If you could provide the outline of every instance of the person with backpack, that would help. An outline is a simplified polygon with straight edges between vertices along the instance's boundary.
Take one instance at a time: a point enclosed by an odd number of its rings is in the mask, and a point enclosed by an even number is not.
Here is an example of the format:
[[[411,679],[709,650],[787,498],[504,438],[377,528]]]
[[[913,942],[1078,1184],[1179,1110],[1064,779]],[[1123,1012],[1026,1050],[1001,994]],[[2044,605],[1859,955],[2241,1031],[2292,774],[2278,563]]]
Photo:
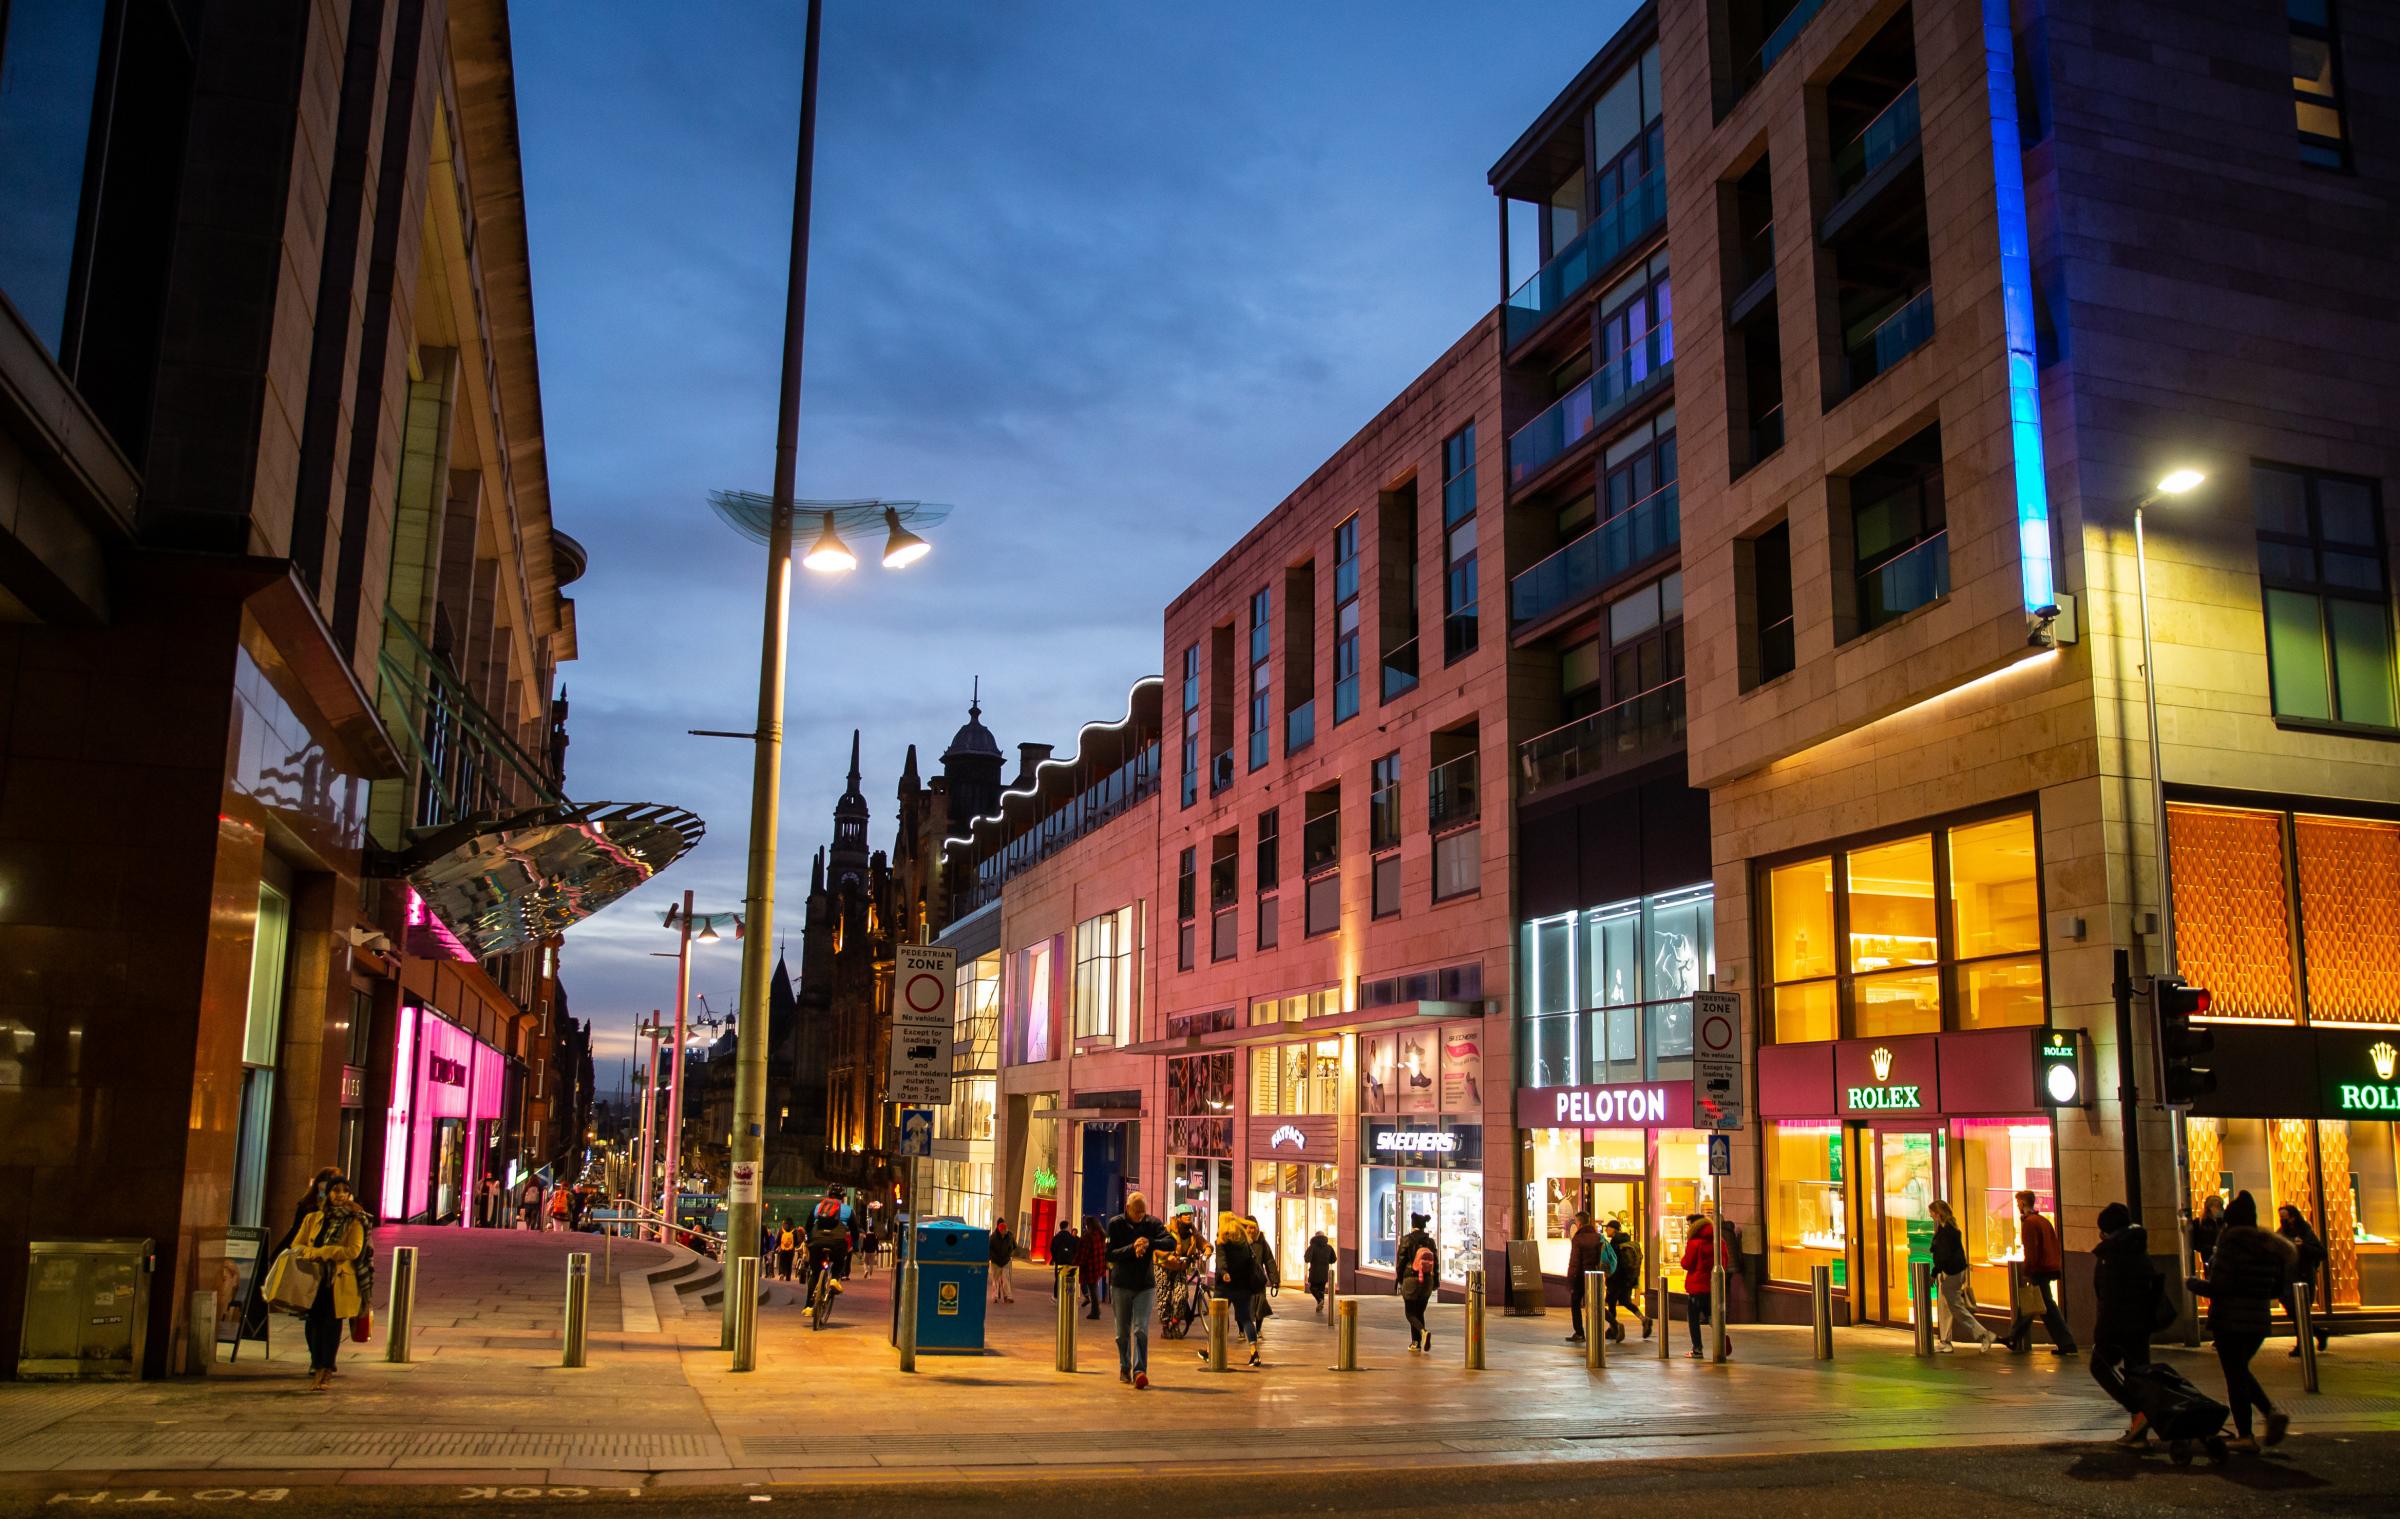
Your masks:
[[[1713,1269],[1717,1265],[1732,1265],[1719,1248],[1715,1231],[1704,1214],[1687,1215],[1688,1230],[1685,1247],[1679,1264],[1684,1273],[1690,1347],[1686,1358],[1698,1359],[1704,1356],[1703,1325],[1712,1320]],[[1731,1342],[1729,1333],[1724,1340],[1725,1355],[1730,1360]]]
[[[2293,1284],[2304,1281],[2311,1283],[2314,1290],[2315,1311],[2312,1315],[2316,1348],[2321,1354],[2328,1349],[2329,1333],[2323,1314],[2326,1306],[2320,1273],[2327,1259],[2326,1247],[2305,1216],[2293,1205],[2285,1204],[2280,1207],[2277,1234],[2293,1247],[2296,1257],[2291,1280]],[[2295,1296],[2288,1285],[2280,1300],[2295,1329],[2295,1343],[2289,1355],[2296,1358],[2300,1353],[2297,1337],[2297,1313]]]
[[[781,1280],[788,1283],[793,1279],[794,1258],[798,1247],[798,1240],[788,1216],[780,1220],[775,1234],[774,1249],[777,1273]]]
[[[542,1200],[542,1185],[536,1177],[527,1175],[517,1199],[520,1229],[539,1231]]]
[[[1586,1278],[1589,1273],[1600,1272],[1605,1277],[1613,1274],[1615,1267],[1614,1250],[1595,1225],[1588,1212],[1579,1211],[1573,1216],[1570,1232],[1570,1249],[1566,1269],[1572,1332],[1565,1338],[1569,1344],[1582,1344],[1586,1342],[1585,1303],[1587,1292]]]
[[[1307,1289],[1321,1312],[1331,1289],[1331,1273],[1338,1260],[1337,1254],[1324,1232],[1318,1231],[1311,1239],[1304,1253]]]
[[[1438,1290],[1440,1275],[1438,1253],[1432,1237],[1426,1228],[1427,1215],[1412,1215],[1412,1228],[1400,1242],[1396,1285],[1411,1332],[1411,1351],[1431,1353],[1431,1336],[1425,1320],[1426,1307]]]
[[[2149,1437],[2148,1418],[2133,1390],[2132,1379],[2150,1365],[2149,1344],[2163,1293],[2159,1277],[2148,1261],[2146,1232],[2123,1202],[2111,1202],[2100,1211],[2096,1221],[2102,1237],[2093,1250],[2096,1317],[2090,1369],[2095,1380],[2131,1416],[2128,1428],[2116,1443],[2130,1447],[2144,1445]]]
[[[1938,1290],[1937,1351],[1950,1354],[1962,1325],[1975,1336],[1982,1350],[1988,1352],[1997,1338],[1978,1318],[1970,1294],[1970,1263],[1963,1244],[1963,1235],[1949,1202],[1936,1198],[1929,1202],[1929,1212],[1936,1226],[1930,1241],[1931,1270]]]
[[[2283,1298],[2297,1266],[2297,1252],[2285,1238],[2259,1227],[2255,1198],[2246,1190],[2238,1193],[2225,1210],[2224,1225],[2206,1275],[2189,1280],[2190,1291],[2209,1300],[2208,1319],[2238,1437],[2230,1448],[2256,1452],[2261,1442],[2253,1438],[2252,1408],[2265,1415],[2264,1445],[2275,1445],[2285,1437],[2290,1420],[2269,1399],[2249,1366],[2271,1327],[2272,1304]]]
[[[1652,1318],[1646,1310],[1646,1287],[1642,1278],[1643,1253],[1639,1244],[1617,1218],[1612,1217],[1605,1226],[1609,1245],[1614,1254],[1615,1266],[1608,1279],[1606,1310],[1607,1320],[1606,1332],[1611,1339],[1621,1343],[1625,1337],[1623,1328],[1617,1320],[1616,1311],[1621,1306],[1641,1321],[1643,1337],[1648,1340],[1652,1331]]]

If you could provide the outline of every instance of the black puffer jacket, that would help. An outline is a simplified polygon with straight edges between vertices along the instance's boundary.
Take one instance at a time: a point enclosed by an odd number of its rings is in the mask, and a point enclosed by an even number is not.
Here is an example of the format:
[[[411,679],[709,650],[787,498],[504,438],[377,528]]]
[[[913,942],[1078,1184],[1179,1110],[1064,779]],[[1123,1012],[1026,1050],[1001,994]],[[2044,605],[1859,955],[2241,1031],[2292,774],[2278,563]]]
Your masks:
[[[2272,1305],[2282,1297],[2297,1258],[2292,1246],[2274,1233],[2255,1227],[2227,1227],[2221,1235],[2206,1278],[2193,1278],[2191,1290],[2209,1300],[2208,1325],[2217,1336],[2242,1335],[2263,1337],[2270,1329]]]
[[[2095,1257],[2096,1341],[2112,1344],[2148,1344],[2160,1279],[2148,1258],[2146,1229],[2136,1223],[2104,1237],[2093,1251]]]

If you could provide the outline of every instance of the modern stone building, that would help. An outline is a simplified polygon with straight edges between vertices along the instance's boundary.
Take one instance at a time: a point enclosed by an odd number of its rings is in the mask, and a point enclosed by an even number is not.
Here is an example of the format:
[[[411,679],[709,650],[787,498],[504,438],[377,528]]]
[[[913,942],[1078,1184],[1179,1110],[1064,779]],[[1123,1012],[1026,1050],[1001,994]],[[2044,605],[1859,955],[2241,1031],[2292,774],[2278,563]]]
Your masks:
[[[351,1170],[364,1205],[391,1218],[455,1218],[480,1179],[542,1165],[572,1146],[587,1082],[556,986],[563,883],[593,906],[662,868],[698,835],[698,820],[660,808],[577,808],[562,796],[565,706],[555,671],[576,653],[571,583],[584,556],[550,521],[506,14],[496,0],[332,7],[167,3],[9,9],[0,24],[0,487],[0,1288],[0,1355],[15,1360],[29,1239],[103,1234],[155,1242],[143,1369],[181,1368],[190,1292],[225,1285],[274,1244],[319,1166]]]

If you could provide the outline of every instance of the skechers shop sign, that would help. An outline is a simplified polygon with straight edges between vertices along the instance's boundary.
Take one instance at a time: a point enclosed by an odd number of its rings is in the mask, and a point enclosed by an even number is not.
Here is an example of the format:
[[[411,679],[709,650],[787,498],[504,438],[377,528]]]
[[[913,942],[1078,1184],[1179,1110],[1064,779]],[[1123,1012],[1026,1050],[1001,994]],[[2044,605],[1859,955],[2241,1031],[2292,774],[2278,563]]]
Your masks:
[[[1478,1169],[1482,1161],[1481,1130],[1479,1125],[1431,1122],[1417,1123],[1369,1122],[1365,1128],[1366,1158],[1369,1163],[1404,1167],[1458,1169]]]

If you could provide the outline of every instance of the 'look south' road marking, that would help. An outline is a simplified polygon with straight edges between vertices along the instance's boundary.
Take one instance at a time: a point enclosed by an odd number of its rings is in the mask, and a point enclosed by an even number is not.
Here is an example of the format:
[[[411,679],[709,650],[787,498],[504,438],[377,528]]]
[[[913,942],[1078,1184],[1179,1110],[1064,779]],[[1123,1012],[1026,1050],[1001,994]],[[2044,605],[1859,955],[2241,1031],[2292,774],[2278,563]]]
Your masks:
[[[140,1493],[96,1491],[89,1493],[61,1492],[53,1494],[47,1504],[170,1504],[180,1501],[211,1503],[243,1501],[256,1502],[280,1502],[286,1499],[290,1489],[281,1487],[252,1489],[224,1487],[167,1492],[149,1488]]]

